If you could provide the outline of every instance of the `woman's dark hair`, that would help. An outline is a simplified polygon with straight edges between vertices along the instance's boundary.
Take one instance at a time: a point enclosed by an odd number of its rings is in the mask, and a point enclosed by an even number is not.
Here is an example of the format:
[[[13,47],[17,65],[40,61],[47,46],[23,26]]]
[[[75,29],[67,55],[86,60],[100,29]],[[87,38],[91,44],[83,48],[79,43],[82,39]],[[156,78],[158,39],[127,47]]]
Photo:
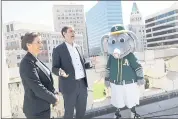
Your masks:
[[[27,51],[28,50],[27,45],[27,43],[30,44],[33,42],[36,37],[40,36],[40,34],[35,32],[31,32],[33,33],[27,33],[23,36],[21,36],[21,46],[23,50]]]

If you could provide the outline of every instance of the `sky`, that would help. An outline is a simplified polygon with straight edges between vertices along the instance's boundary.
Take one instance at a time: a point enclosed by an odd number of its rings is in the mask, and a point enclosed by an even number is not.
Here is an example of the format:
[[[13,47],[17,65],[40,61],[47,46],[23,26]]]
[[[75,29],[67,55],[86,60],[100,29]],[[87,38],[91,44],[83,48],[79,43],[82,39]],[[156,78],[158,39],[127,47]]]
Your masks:
[[[84,5],[84,11],[86,12],[90,10],[93,6],[97,4],[97,1],[52,1],[2,1],[2,17],[3,23],[6,23],[12,21],[16,21],[28,23],[41,24],[48,26],[53,30],[53,18],[52,9],[53,5],[70,4],[68,3],[80,4]],[[169,7],[175,3],[175,1],[135,1],[131,0],[129,1],[122,1],[122,7],[123,21],[124,25],[125,25],[129,24],[130,20],[130,15],[132,8],[133,1],[137,3],[137,6],[143,17],[143,19],[147,16],[164,9]]]

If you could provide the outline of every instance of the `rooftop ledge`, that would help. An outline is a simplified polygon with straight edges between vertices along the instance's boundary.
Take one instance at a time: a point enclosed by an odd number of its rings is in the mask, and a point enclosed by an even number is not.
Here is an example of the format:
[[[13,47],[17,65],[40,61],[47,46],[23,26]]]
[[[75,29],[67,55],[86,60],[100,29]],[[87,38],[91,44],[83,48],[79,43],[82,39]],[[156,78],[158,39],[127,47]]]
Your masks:
[[[152,104],[153,103],[162,101],[170,99],[177,97],[178,97],[178,90],[175,90],[167,92],[157,94],[150,96],[144,97],[140,99],[140,105],[136,107],[138,107],[143,106],[148,104]],[[115,112],[116,108],[111,105],[107,105],[109,106],[104,106],[99,108],[95,108],[91,110],[87,110],[85,117],[85,119],[89,119],[100,116],[108,114],[113,113]],[[122,108],[121,111],[124,110],[128,109],[125,107],[126,108]]]

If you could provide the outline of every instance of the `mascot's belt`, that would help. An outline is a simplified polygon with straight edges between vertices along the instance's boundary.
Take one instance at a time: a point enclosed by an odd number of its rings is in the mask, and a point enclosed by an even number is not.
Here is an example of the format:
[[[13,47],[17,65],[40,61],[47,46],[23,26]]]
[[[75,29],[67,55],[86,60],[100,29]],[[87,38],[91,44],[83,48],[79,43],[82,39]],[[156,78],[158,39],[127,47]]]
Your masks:
[[[135,83],[135,81],[133,79],[128,81],[124,80],[118,82],[115,80],[110,80],[110,82],[116,84],[121,85],[128,84]]]

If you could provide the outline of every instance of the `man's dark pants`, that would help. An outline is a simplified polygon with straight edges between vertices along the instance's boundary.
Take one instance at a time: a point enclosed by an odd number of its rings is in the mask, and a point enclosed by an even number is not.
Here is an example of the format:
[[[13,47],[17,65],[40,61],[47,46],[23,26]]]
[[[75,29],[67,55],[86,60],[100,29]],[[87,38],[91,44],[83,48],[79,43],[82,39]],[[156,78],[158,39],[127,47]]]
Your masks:
[[[76,82],[76,87],[74,91],[74,92],[67,94],[63,94],[64,104],[65,113],[64,114],[64,119],[72,119],[74,114],[74,107],[76,110],[76,118],[79,119],[83,119],[86,111],[87,99],[88,95],[87,88],[84,82],[84,79],[80,79],[82,80],[75,80]]]

